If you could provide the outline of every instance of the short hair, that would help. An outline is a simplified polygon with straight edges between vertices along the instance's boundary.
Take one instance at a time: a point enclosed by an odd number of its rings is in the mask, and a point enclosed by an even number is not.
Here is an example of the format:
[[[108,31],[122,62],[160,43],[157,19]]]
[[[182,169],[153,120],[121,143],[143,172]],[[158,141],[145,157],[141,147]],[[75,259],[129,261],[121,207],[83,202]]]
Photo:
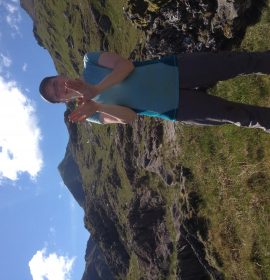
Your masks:
[[[59,103],[58,101],[54,100],[49,96],[48,97],[47,90],[46,91],[47,87],[47,86],[50,80],[57,77],[58,76],[48,76],[50,77],[45,77],[41,82],[39,87],[39,91],[42,97],[47,101],[51,103]]]

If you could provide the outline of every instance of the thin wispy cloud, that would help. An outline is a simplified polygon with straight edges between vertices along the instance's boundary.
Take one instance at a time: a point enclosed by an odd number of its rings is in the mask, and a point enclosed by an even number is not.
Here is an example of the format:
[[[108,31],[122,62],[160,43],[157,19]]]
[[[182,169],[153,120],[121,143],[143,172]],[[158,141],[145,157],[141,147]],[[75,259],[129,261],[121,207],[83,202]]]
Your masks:
[[[2,72],[1,68],[2,70],[5,66],[5,68],[9,68],[11,66],[12,62],[11,58],[7,56],[2,53],[0,53],[0,72]]]
[[[29,266],[32,277],[33,280],[41,280],[45,279],[50,280],[71,280],[71,273],[75,258],[69,258],[66,256],[57,255],[56,253],[52,253],[46,256],[46,249],[40,250],[42,251],[37,251],[30,261]]]
[[[14,14],[18,9],[18,7],[13,4],[9,3],[6,3],[6,7],[7,11],[11,14]]]
[[[56,231],[56,230],[52,225],[49,229],[50,234],[55,235]]]
[[[42,154],[40,149],[41,133],[36,117],[35,108],[29,99],[23,94],[14,81],[7,81],[0,75],[0,144],[0,181],[5,178],[12,180],[17,180],[22,171],[28,173],[34,180],[43,166]]]
[[[0,0],[0,9],[2,5],[2,13],[1,13],[9,27],[13,30],[18,34],[20,33],[19,28],[19,23],[20,23],[22,18],[20,12],[19,5],[18,1],[12,1],[14,0],[8,1],[9,0],[2,1]]]
[[[27,63],[24,63],[22,67],[23,72],[26,72],[28,66]]]
[[[9,80],[10,74],[9,70],[11,65],[12,65],[12,60],[9,56],[5,55],[4,54],[0,52],[0,75],[4,76],[7,80],[8,78]]]

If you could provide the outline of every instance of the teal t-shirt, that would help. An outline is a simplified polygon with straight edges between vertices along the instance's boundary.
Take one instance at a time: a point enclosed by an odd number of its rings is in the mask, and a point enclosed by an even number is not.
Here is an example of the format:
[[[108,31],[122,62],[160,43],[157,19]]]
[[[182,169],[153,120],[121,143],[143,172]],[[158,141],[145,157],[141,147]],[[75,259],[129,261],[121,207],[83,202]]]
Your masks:
[[[114,104],[128,107],[134,110],[137,114],[142,115],[162,118],[165,119],[175,121],[178,107],[179,91],[179,80],[178,65],[176,56],[170,56],[156,60],[137,62],[133,62],[135,67],[134,71],[125,79],[120,83],[109,88],[104,91],[93,99],[96,101],[105,104]],[[83,77],[86,82],[93,84],[99,84],[108,74],[112,72],[112,69],[98,65],[98,61],[100,54],[99,52],[92,52],[86,54],[84,58],[84,66]],[[87,118],[88,121],[100,123],[99,120],[99,112]]]

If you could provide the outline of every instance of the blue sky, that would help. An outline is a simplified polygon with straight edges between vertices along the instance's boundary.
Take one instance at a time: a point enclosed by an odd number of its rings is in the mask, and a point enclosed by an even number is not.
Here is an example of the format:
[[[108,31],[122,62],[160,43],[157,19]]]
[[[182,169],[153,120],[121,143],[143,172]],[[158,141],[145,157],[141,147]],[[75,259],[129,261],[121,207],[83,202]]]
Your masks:
[[[83,220],[83,212],[74,200],[58,174],[57,167],[64,156],[68,139],[68,135],[63,120],[64,105],[51,105],[45,102],[39,97],[38,90],[39,82],[44,76],[56,74],[53,63],[47,51],[37,44],[32,33],[32,21],[24,11],[20,8],[18,0],[0,0],[0,165],[0,279],[17,280],[25,280],[29,279],[40,280],[44,279],[55,280],[75,280],[80,279],[84,270],[84,256],[89,233],[84,229]]]

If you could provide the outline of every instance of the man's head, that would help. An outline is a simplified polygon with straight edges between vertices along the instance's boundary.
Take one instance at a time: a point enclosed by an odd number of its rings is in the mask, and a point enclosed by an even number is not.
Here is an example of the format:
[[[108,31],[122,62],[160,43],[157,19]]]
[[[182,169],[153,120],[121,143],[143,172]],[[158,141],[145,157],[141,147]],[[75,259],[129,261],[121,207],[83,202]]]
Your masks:
[[[54,103],[65,102],[66,88],[65,84],[67,80],[67,78],[63,76],[59,75],[60,76],[53,76],[44,78],[41,82],[39,88],[40,93],[44,99],[51,103]]]

